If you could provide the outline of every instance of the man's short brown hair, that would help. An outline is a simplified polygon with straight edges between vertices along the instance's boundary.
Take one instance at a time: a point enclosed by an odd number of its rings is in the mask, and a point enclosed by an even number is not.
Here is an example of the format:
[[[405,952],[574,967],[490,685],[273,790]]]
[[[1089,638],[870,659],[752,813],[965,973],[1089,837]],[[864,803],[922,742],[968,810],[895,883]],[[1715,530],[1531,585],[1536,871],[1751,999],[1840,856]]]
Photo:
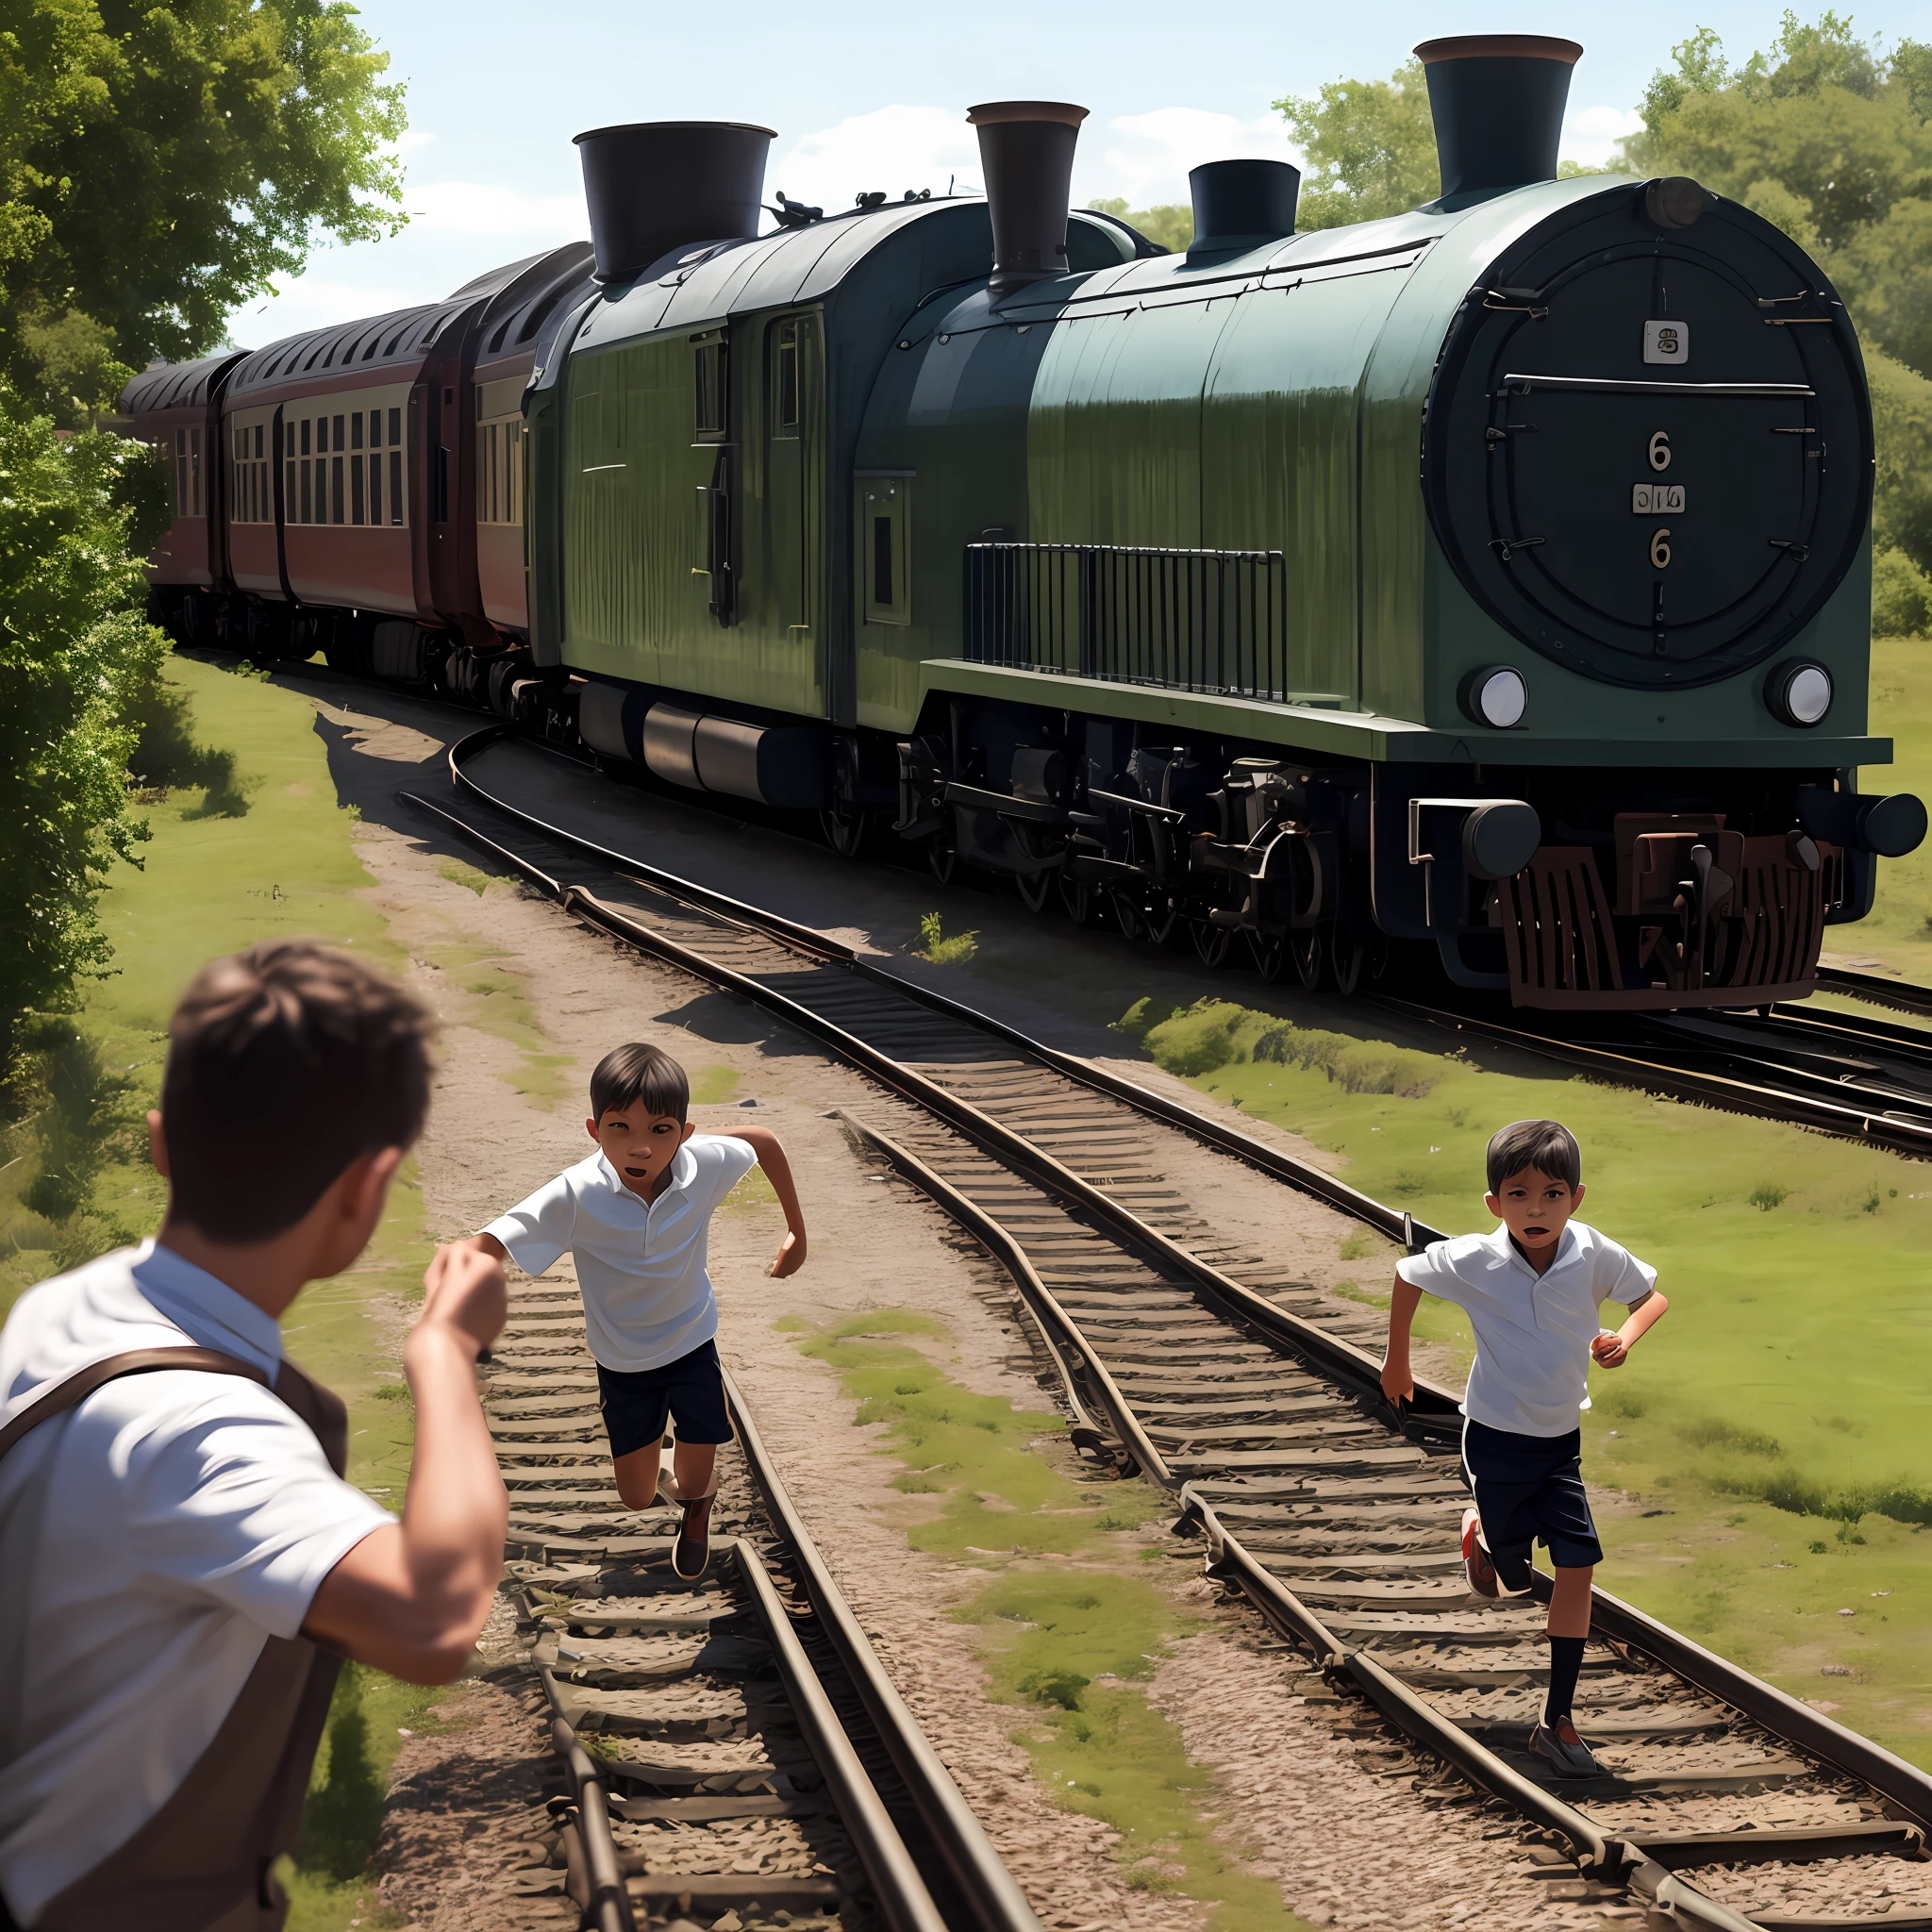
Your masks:
[[[1490,1141],[1487,1156],[1488,1192],[1497,1194],[1507,1180],[1532,1167],[1552,1179],[1561,1180],[1574,1191],[1581,1180],[1580,1150],[1573,1133],[1559,1123],[1547,1119],[1519,1121],[1498,1131]]]
[[[411,1146],[422,1131],[429,1101],[434,1020],[413,996],[347,954],[313,941],[284,938],[207,964],[184,993],[173,1016],[160,1101],[171,1172],[171,1214],[214,1241],[261,1241],[292,1227],[355,1159],[381,1148]]]

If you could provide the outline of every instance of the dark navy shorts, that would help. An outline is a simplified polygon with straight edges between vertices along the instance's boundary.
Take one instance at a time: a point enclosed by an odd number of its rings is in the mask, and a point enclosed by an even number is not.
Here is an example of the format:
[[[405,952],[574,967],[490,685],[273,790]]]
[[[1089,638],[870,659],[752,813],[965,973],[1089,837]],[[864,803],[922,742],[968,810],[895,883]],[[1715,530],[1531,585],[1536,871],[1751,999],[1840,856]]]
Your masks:
[[[733,1440],[733,1431],[725,1408],[721,1366],[713,1340],[681,1357],[648,1371],[617,1372],[597,1364],[600,1404],[613,1457],[619,1457],[661,1443],[668,1419],[675,1419],[676,1439],[692,1444],[718,1444]]]
[[[1590,1568],[1604,1560],[1580,1472],[1580,1428],[1551,1439],[1504,1431],[1466,1417],[1463,1434],[1463,1459],[1480,1516],[1483,1539],[1504,1588],[1516,1591],[1529,1587],[1531,1545],[1540,1541],[1547,1547],[1553,1564],[1560,1568]]]

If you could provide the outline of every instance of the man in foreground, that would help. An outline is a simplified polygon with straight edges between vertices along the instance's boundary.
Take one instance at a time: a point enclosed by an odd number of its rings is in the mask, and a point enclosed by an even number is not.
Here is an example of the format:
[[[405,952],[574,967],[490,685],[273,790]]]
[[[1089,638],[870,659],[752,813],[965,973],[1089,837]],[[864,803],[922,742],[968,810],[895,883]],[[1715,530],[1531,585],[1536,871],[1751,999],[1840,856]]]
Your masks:
[[[401,1521],[344,1481],[344,1407],[284,1358],[277,1322],[308,1282],[339,1274],[362,1254],[428,1108],[431,1021],[418,1003],[353,958],[310,941],[275,941],[209,964],[174,1014],[159,1112],[148,1117],[155,1161],[171,1185],[158,1237],[34,1288],[15,1306],[0,1341],[0,1925],[73,1932],[275,1932],[288,1909],[269,1868],[291,1845],[341,1656],[418,1683],[448,1683],[459,1674],[488,1616],[500,1571],[508,1508],[473,1373],[506,1316],[502,1268],[470,1247],[440,1249],[402,1358],[415,1406],[415,1446]]]

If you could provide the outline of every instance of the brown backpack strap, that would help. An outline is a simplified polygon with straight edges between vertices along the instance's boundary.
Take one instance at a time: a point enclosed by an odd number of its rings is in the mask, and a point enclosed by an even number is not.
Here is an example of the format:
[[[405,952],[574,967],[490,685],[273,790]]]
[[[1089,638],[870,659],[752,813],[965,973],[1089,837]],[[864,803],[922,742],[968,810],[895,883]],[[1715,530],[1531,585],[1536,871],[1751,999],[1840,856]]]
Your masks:
[[[77,1406],[102,1386],[123,1376],[164,1370],[183,1370],[242,1376],[269,1388],[269,1379],[259,1369],[216,1351],[192,1345],[130,1350],[97,1360],[42,1395],[0,1430],[0,1457],[4,1457],[18,1441],[42,1423]]]

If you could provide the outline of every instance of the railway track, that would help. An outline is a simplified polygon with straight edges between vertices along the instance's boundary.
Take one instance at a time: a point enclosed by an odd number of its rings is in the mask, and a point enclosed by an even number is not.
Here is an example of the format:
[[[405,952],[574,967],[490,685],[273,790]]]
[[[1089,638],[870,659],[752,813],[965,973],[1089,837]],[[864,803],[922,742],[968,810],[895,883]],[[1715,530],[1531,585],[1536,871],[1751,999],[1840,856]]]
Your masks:
[[[551,1274],[521,1289],[487,1371],[485,1404],[510,1502],[508,1578],[569,1787],[551,1807],[564,1890],[587,1929],[627,1932],[656,1922],[711,1924],[732,1912],[743,1927],[827,1932],[1039,1932],[1038,1922],[883,1671],[798,1517],[740,1392],[726,1380],[737,1441],[722,1451],[712,1566],[694,1583],[673,1573],[665,1511],[627,1512],[612,1487],[577,1291],[570,1277]]]
[[[1545,1669],[1537,1608],[1471,1598],[1458,1576],[1455,1529],[1464,1500],[1453,1394],[1426,1386],[1399,1416],[1380,1397],[1367,1311],[1332,1304],[1201,1217],[1161,1170],[1161,1141],[1176,1131],[1239,1158],[1413,1246],[1435,1233],[1241,1132],[1040,1044],[859,958],[833,941],[562,831],[511,801],[520,783],[541,791],[540,754],[508,744],[475,769],[498,735],[486,731],[454,749],[449,802],[406,797],[601,928],[784,1018],[873,1077],[880,1097],[844,1121],[864,1148],[922,1189],[1006,1267],[1084,1450],[1158,1484],[1175,1500],[1179,1529],[1201,1538],[1209,1573],[1249,1600],[1301,1654],[1304,1688],[1385,1767],[1414,1775],[1426,1802],[1487,1805],[1532,1828],[1568,1924],[1643,1923],[1778,1932],[1807,1926],[1932,1927],[1932,1777],[1602,1591],[1578,1709],[1607,1774],[1581,1785],[1545,1782],[1523,1748]]]

